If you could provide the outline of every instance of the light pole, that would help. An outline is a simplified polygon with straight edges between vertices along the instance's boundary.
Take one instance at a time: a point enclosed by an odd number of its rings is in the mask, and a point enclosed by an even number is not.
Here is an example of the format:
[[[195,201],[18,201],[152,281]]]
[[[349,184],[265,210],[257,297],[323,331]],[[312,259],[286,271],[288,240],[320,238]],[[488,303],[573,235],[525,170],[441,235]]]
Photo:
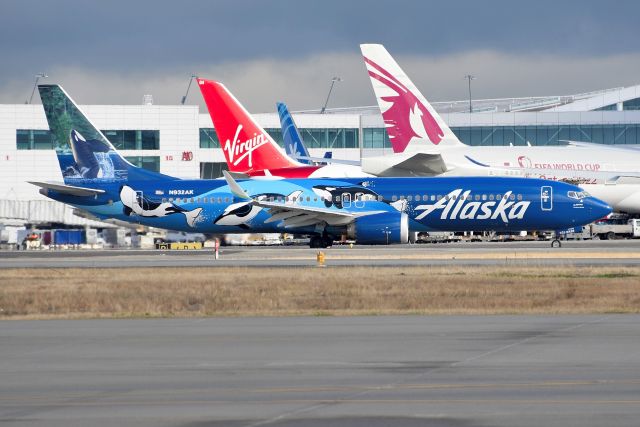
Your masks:
[[[335,83],[337,82],[341,82],[342,80],[340,77],[334,76],[331,81],[331,85],[324,105],[322,108],[320,113],[323,114],[324,114],[330,98],[331,93]]]
[[[464,78],[468,80],[468,84],[469,100],[469,113],[472,113],[472,107],[471,88],[471,81],[476,79],[476,77],[472,75],[469,74],[464,76]]]
[[[181,105],[184,105],[186,101],[189,91],[191,85],[194,78],[198,78],[196,74],[192,74],[190,78],[188,86],[185,94],[182,98],[181,101]]]
[[[35,75],[35,80],[34,87],[33,87],[31,95],[27,104],[31,104],[35,91],[36,88],[40,78],[46,78],[49,76],[44,73],[39,73]]]

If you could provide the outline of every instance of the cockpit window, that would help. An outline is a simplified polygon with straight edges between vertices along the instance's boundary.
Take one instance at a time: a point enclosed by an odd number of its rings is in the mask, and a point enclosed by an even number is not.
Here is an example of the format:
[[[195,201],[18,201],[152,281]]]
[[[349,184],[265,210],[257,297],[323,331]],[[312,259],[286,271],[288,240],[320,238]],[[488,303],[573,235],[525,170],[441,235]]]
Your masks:
[[[570,198],[580,200],[587,197],[590,197],[590,194],[588,192],[584,191],[578,191],[580,192],[572,191],[568,191],[567,196]]]

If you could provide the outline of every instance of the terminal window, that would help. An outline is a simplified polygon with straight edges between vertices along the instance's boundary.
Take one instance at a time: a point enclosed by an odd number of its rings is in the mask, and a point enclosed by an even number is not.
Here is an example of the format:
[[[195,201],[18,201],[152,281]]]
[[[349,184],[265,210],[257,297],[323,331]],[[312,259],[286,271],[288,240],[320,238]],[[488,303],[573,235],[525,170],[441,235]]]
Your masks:
[[[160,170],[160,156],[125,156],[125,159],[134,165],[150,171],[159,172]]]
[[[127,150],[159,150],[159,138],[160,140],[159,130],[102,130],[103,133],[116,149]]]
[[[222,170],[228,170],[227,162],[200,162],[200,179],[214,179],[222,177]]]
[[[45,150],[54,149],[53,140],[50,130],[32,130],[18,129],[16,132],[16,144],[18,150]]]
[[[353,148],[358,148],[358,129],[348,128],[298,128],[304,143],[309,148],[330,149]],[[220,144],[214,128],[200,128],[200,148],[220,148]],[[277,144],[284,148],[283,136],[280,128],[267,128],[265,130]]]
[[[551,145],[565,145],[567,140],[606,144],[640,144],[639,132],[640,124],[605,124],[585,125],[573,124],[567,125],[510,126],[487,126],[465,127],[451,127],[453,131],[463,143],[470,145],[494,146],[523,145],[531,144],[540,146]]]
[[[217,134],[213,128],[200,128],[199,133],[199,144],[200,148],[220,148],[220,146]]]
[[[160,156],[125,156],[125,158],[130,163],[143,169],[149,170],[155,172],[160,172]]]
[[[333,149],[358,148],[358,129],[346,128],[297,128],[306,147],[310,149]],[[280,128],[269,128],[265,131],[282,147],[284,147],[283,136]]]
[[[102,130],[103,133],[116,149],[125,150],[159,150],[160,140],[159,130]],[[48,150],[54,148],[54,139],[50,130],[16,129],[16,146],[18,150]]]

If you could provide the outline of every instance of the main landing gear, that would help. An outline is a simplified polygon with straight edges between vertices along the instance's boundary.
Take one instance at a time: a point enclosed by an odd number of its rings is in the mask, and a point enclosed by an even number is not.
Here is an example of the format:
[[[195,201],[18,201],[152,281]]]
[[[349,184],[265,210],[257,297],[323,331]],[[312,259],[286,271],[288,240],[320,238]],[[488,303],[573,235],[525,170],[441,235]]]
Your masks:
[[[322,235],[315,235],[311,236],[310,241],[310,248],[328,248],[332,246],[333,242],[333,238],[324,232]]]

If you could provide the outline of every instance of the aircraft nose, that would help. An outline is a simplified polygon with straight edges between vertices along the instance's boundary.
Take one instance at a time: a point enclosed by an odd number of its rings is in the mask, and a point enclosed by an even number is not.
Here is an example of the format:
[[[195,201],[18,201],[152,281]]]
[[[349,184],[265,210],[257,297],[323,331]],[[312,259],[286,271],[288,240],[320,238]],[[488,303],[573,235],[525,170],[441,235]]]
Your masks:
[[[610,205],[603,201],[594,197],[590,197],[585,201],[586,203],[587,210],[589,217],[589,222],[592,222],[598,219],[600,219],[608,215],[613,211]]]

